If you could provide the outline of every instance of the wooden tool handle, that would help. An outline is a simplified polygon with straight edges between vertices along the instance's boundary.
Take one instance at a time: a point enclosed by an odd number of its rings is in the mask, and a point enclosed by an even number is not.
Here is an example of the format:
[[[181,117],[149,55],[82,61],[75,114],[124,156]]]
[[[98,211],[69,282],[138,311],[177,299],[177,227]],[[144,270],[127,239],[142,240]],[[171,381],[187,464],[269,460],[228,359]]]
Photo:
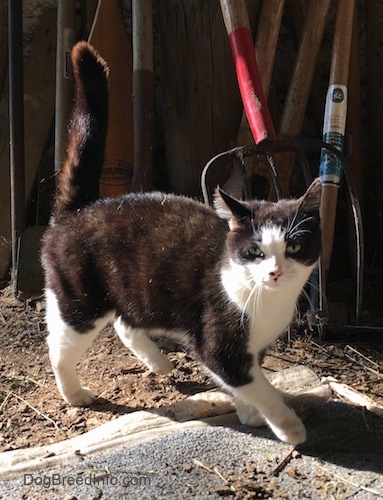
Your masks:
[[[288,90],[279,126],[278,135],[282,138],[294,138],[300,135],[306,112],[308,99],[314,76],[317,60],[325,26],[326,17],[330,6],[331,0],[311,0],[308,6],[293,71]],[[278,173],[284,196],[289,196],[290,193],[289,188],[291,171],[296,159],[296,155],[290,152],[286,152],[275,156],[277,163]]]
[[[351,46],[355,0],[338,0],[329,85],[326,101],[326,105],[323,134],[323,140],[342,150],[343,147],[347,113],[347,91]],[[338,159],[324,150],[321,155],[320,176],[323,184],[321,208],[321,221],[323,232],[323,261],[327,271],[330,266],[334,235],[338,192],[341,176],[341,165]]]
[[[132,49],[126,33],[124,24],[117,0],[99,0],[94,22],[91,31],[89,41],[100,53],[107,62],[110,69],[109,82],[109,104],[108,129],[105,152],[105,160],[100,182],[100,196],[117,196],[130,191],[133,174],[134,139],[133,128],[132,79]]]
[[[262,87],[254,51],[254,47],[245,4],[243,0],[220,0],[221,8],[232,51],[240,91],[246,114],[255,142],[258,143],[269,137],[275,137],[275,132]]]
[[[317,60],[325,26],[326,17],[330,6],[331,0],[312,0],[309,4],[299,45],[296,59],[278,131],[279,135],[285,137],[295,137],[300,134],[306,112],[307,104],[313,79]]]
[[[274,67],[275,55],[283,12],[284,0],[268,0],[267,2],[263,2],[260,15],[259,24],[256,36],[255,47],[255,52],[257,64],[259,69],[262,88],[266,99],[268,95],[272,74]]]

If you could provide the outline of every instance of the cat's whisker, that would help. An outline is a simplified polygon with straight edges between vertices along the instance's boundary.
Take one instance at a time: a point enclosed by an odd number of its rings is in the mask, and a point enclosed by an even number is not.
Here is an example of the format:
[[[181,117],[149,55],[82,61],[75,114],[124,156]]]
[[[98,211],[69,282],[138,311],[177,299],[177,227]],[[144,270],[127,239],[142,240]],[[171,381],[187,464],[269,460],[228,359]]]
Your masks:
[[[317,311],[316,309],[316,305],[313,301],[308,292],[304,287],[300,295],[304,296],[308,304],[308,309],[310,313],[309,317],[310,316],[315,316]],[[307,286],[308,285],[316,291],[317,291],[320,296],[321,296],[324,303],[326,304],[326,298],[325,294],[322,293],[320,288],[313,278],[312,279],[311,275],[307,282]],[[311,325],[311,323],[310,318],[307,318],[308,323]],[[305,318],[308,315],[304,315]]]
[[[315,310],[314,305],[312,302],[312,301],[309,294],[308,293],[304,288],[302,291],[302,295],[304,296],[307,301],[309,306],[309,309],[312,313]]]
[[[296,211],[293,218],[291,219],[289,218],[287,227],[286,232],[289,233],[294,226],[296,220],[298,216],[299,211]]]
[[[257,286],[255,285],[253,285],[249,294],[245,302],[243,313],[248,312],[252,313],[252,312],[254,308],[254,304],[253,303],[253,307],[250,310],[249,306],[250,302],[253,298],[253,296],[255,296],[255,300],[254,301],[256,304],[257,300]]]
[[[297,210],[294,214],[293,219],[289,218],[288,223],[286,230],[287,232],[291,231],[294,227],[297,227],[302,224],[313,218],[310,216],[306,217],[306,218],[301,220],[297,225],[296,222],[296,221],[300,212]]]
[[[322,292],[320,287],[316,280],[315,280],[311,275],[307,281],[307,285],[311,286],[310,287],[315,289],[323,298],[325,298],[325,294]]]
[[[255,305],[260,312],[262,317],[263,309],[263,302],[264,294],[263,294],[261,289],[259,288],[258,287],[255,293],[256,300],[256,304]],[[266,293],[268,292],[267,290]]]
[[[310,234],[310,231],[308,230],[301,229],[290,233],[288,235],[290,239],[299,238],[306,234]]]
[[[251,290],[244,304],[241,320],[243,322],[245,313],[247,313],[253,317],[256,315],[259,317],[263,317],[263,300],[265,293],[270,292],[258,284],[251,280],[252,285]]]
[[[315,219],[311,216],[309,216],[299,221],[297,224],[291,225],[288,227],[287,232],[290,238],[301,232],[299,231],[311,232],[306,229],[307,230],[298,230],[298,229],[301,225],[305,224],[314,220]],[[295,216],[294,221],[295,223],[296,218]]]
[[[309,232],[310,234],[311,230],[311,229],[306,226],[306,227],[307,228],[303,229],[299,226],[298,225],[292,228],[292,230],[293,234],[295,232],[299,233],[302,232]],[[307,221],[308,224],[311,221]]]
[[[253,293],[254,288],[257,287],[257,284],[255,284],[253,279],[249,279],[247,283],[246,284],[247,289],[251,292],[249,293]]]
[[[310,276],[310,277],[307,282],[307,286],[308,285],[316,291],[321,298],[324,303],[327,304],[327,299],[325,293],[323,293],[319,285],[314,278]],[[305,289],[302,290],[306,293]]]

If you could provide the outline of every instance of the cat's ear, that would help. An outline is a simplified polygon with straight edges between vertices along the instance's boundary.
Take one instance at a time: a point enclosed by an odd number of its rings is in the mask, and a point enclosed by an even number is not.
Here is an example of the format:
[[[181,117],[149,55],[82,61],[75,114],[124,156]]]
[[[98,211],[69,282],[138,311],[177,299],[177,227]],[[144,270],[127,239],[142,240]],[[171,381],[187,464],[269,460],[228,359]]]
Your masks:
[[[321,200],[322,186],[321,182],[319,178],[316,178],[311,184],[308,188],[305,194],[299,199],[300,203],[299,210],[306,212],[313,212],[318,211],[320,206]]]
[[[231,229],[234,229],[234,226],[242,225],[245,218],[246,219],[251,220],[252,216],[251,210],[243,203],[233,198],[219,188],[217,188],[214,198],[214,207],[219,217],[229,221],[229,225]]]

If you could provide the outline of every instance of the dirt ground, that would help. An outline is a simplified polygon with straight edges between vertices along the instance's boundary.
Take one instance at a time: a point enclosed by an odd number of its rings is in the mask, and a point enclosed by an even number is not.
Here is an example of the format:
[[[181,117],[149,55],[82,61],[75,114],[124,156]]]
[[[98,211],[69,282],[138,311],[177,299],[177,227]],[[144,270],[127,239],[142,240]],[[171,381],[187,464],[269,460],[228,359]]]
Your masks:
[[[166,351],[176,367],[170,374],[161,376],[150,373],[121,343],[110,327],[102,332],[80,364],[79,369],[80,379],[100,397],[91,408],[71,408],[58,394],[48,356],[45,339],[44,302],[39,299],[28,303],[14,300],[9,288],[0,290],[0,452],[14,449],[44,445],[73,437],[121,415],[140,409],[164,406],[193,394],[215,387],[210,378],[202,371],[197,363],[183,351],[181,346],[166,344]],[[303,364],[313,369],[318,376],[332,376],[373,399],[376,403],[383,404],[383,339],[353,342],[348,344],[344,342],[323,342],[308,332],[302,336],[295,336],[290,343],[280,340],[270,350],[264,361],[265,368],[274,371],[298,364]]]

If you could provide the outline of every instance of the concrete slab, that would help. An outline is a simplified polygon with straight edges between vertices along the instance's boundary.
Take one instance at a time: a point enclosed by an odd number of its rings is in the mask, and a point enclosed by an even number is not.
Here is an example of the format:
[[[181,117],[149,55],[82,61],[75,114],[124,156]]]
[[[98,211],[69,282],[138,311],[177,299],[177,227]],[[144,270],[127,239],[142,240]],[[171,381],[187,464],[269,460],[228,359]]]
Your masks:
[[[278,441],[267,427],[253,428],[241,425],[233,411],[232,399],[218,391],[209,391],[167,409],[137,412],[120,418],[73,440],[48,447],[0,454],[0,499],[73,499],[106,498],[149,499],[220,498],[225,495],[234,498],[317,498],[362,499],[383,498],[383,419],[368,411],[335,400],[313,407],[306,422],[308,441],[294,450],[291,446]]]

